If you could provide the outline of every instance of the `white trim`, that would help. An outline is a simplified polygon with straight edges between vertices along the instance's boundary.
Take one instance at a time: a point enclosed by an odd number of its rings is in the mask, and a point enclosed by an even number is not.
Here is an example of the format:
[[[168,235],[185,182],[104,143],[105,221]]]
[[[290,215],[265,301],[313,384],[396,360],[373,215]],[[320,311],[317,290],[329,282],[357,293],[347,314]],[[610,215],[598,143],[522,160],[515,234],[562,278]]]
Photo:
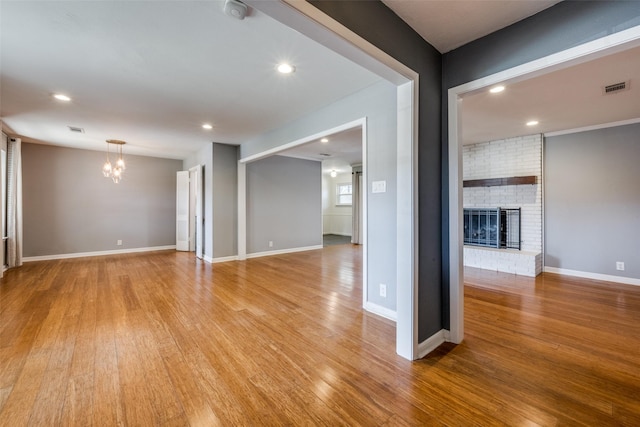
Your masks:
[[[418,353],[417,357],[418,359],[422,358],[433,351],[443,343],[446,341],[445,336],[447,335],[445,330],[442,329],[424,341],[420,342],[418,345]]]
[[[238,256],[234,256],[236,255],[232,256],[220,257],[213,258],[208,262],[213,263],[220,263],[225,262],[236,261],[238,260]]]
[[[419,264],[418,255],[418,214],[417,203],[418,199],[417,152],[417,145],[412,142],[417,139],[418,109],[418,77],[413,81],[397,87],[397,161],[396,232],[397,247],[396,252],[396,309],[397,313],[396,342],[396,351],[398,355],[410,360],[416,359],[418,350],[418,268]]]
[[[302,247],[286,249],[270,251],[266,251],[254,253],[247,254],[246,257],[248,259],[276,255],[292,253],[307,251],[314,250],[323,249],[323,245],[316,245],[312,246]]]
[[[550,132],[543,134],[546,137],[552,137],[570,134],[590,131],[608,128],[629,125],[633,124],[640,123],[640,117],[632,119],[589,126],[584,127],[565,130],[560,131]]]
[[[498,83],[523,81],[528,79],[629,49],[640,45],[640,25],[601,38],[482,78],[448,89],[449,169],[449,217],[450,307],[450,338],[452,342],[458,343],[462,341],[464,333],[464,287],[462,241],[462,173],[461,167],[462,155],[460,134],[459,103],[462,97]]]
[[[175,250],[177,245],[168,245],[166,246],[136,248],[116,250],[98,251],[91,252],[73,253],[38,256],[27,257],[23,258],[23,262],[29,262],[49,260],[65,259],[85,257],[103,256],[123,254],[134,253],[168,250]]]
[[[246,164],[238,161],[237,170],[237,189],[238,193],[237,200],[238,207],[237,220],[237,235],[238,259],[242,260],[246,259],[247,223],[246,194],[247,194],[246,171]]]
[[[340,233],[336,232],[333,232],[329,233],[323,233],[323,237],[327,235],[335,235],[347,237],[352,237],[352,234]]]
[[[640,286],[640,279],[631,278],[619,276],[610,275],[580,271],[546,266],[544,266],[544,271],[547,273],[552,273],[561,275],[565,275],[589,279],[601,281],[620,283],[629,285]]]
[[[366,302],[363,307],[367,312],[380,316],[392,321],[397,322],[397,312],[387,308],[371,302]]]
[[[204,255],[203,258],[204,261],[210,263],[210,264],[213,263],[213,258],[207,255]]]

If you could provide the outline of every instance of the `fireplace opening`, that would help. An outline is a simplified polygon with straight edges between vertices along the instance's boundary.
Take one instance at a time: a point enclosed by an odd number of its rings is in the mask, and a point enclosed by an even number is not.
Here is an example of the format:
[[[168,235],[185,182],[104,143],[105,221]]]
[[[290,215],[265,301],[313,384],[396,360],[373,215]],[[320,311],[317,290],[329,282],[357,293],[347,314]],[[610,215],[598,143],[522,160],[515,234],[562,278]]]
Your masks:
[[[464,244],[502,249],[521,249],[521,243],[520,239],[521,229],[521,208],[464,208]]]

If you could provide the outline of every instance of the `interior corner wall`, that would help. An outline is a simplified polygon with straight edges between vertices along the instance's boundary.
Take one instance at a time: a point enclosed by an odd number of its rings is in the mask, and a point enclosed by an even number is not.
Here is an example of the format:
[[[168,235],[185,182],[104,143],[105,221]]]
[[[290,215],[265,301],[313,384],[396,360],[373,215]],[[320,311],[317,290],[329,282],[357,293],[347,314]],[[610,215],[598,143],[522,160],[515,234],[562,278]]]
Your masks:
[[[272,156],[247,164],[247,253],[250,254],[310,247],[322,245],[321,190],[321,162],[279,156]]]
[[[213,143],[213,176],[212,180],[213,186],[211,192],[213,200],[212,204],[213,222],[213,259],[238,255],[237,242],[237,210],[238,206],[237,199],[237,182],[238,146]]]
[[[213,245],[213,231],[214,227],[213,204],[213,193],[214,189],[213,182],[213,174],[214,166],[213,151],[214,143],[209,143],[192,156],[183,161],[182,170],[188,170],[193,167],[198,165],[202,166],[204,178],[203,181],[203,201],[204,221],[202,233],[204,237],[203,256],[205,260],[211,262],[214,256]]]
[[[441,171],[442,175],[442,255],[444,276],[443,309],[444,327],[449,328],[449,261],[449,229],[448,134],[448,89],[482,78],[549,55],[640,25],[640,2],[630,1],[563,1],[537,14],[454,50],[443,55],[442,60],[442,119],[441,123],[442,165]]]
[[[443,295],[443,270],[442,246],[441,167],[441,97],[442,69],[441,54],[428,43],[386,6],[381,1],[320,1],[312,0],[311,4],[419,74],[418,127],[418,226],[418,300],[418,341],[422,342],[443,329],[443,298],[449,295]],[[368,295],[378,295],[377,283],[396,283],[395,276],[388,282],[383,281],[369,272],[370,289]],[[395,244],[394,253],[384,258],[369,258],[369,265],[384,265],[391,259],[395,259]],[[369,205],[368,215],[377,208]],[[369,175],[369,181],[379,179]],[[394,285],[394,294],[390,298],[396,298]],[[371,161],[367,164],[371,171]],[[372,301],[385,306],[380,301]]]
[[[545,266],[590,273],[640,279],[640,192],[637,187],[640,182],[640,145],[638,139],[640,124],[629,125],[549,137],[545,140],[545,174],[546,178],[545,197]],[[617,261],[625,262],[625,271],[616,270]]]
[[[23,179],[23,199],[24,257],[46,256],[176,245],[176,172],[181,169],[182,161],[124,154],[127,168],[121,183],[116,184],[102,175],[101,169],[106,154],[102,152],[27,143],[22,143]],[[117,245],[117,240],[122,240],[122,245]]]

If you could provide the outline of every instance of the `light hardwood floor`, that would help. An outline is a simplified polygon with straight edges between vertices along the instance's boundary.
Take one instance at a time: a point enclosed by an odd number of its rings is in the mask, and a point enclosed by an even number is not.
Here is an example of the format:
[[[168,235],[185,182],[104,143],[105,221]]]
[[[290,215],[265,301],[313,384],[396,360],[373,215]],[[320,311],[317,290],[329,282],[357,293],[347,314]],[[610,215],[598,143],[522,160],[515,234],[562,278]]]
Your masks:
[[[187,253],[165,252],[29,263],[6,274],[0,285],[0,426],[225,425],[483,425],[640,425],[640,288],[544,274],[536,280],[480,270],[466,269],[466,342],[457,346],[446,344],[422,361],[410,362],[394,355],[394,323],[361,311],[361,252],[357,246],[343,245],[308,252],[211,265],[198,261]]]

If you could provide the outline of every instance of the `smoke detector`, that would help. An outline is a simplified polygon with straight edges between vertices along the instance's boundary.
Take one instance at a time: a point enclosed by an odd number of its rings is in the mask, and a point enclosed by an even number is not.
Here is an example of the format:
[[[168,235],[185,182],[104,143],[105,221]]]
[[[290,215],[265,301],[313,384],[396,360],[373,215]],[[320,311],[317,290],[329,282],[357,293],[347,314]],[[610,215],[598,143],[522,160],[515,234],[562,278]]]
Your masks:
[[[248,9],[246,5],[240,1],[236,0],[226,0],[224,6],[224,11],[226,14],[239,20],[243,20],[247,13],[247,9]]]
[[[625,81],[617,83],[616,83],[609,85],[603,87],[603,95],[607,95],[624,91],[629,90],[630,86],[630,81]]]

